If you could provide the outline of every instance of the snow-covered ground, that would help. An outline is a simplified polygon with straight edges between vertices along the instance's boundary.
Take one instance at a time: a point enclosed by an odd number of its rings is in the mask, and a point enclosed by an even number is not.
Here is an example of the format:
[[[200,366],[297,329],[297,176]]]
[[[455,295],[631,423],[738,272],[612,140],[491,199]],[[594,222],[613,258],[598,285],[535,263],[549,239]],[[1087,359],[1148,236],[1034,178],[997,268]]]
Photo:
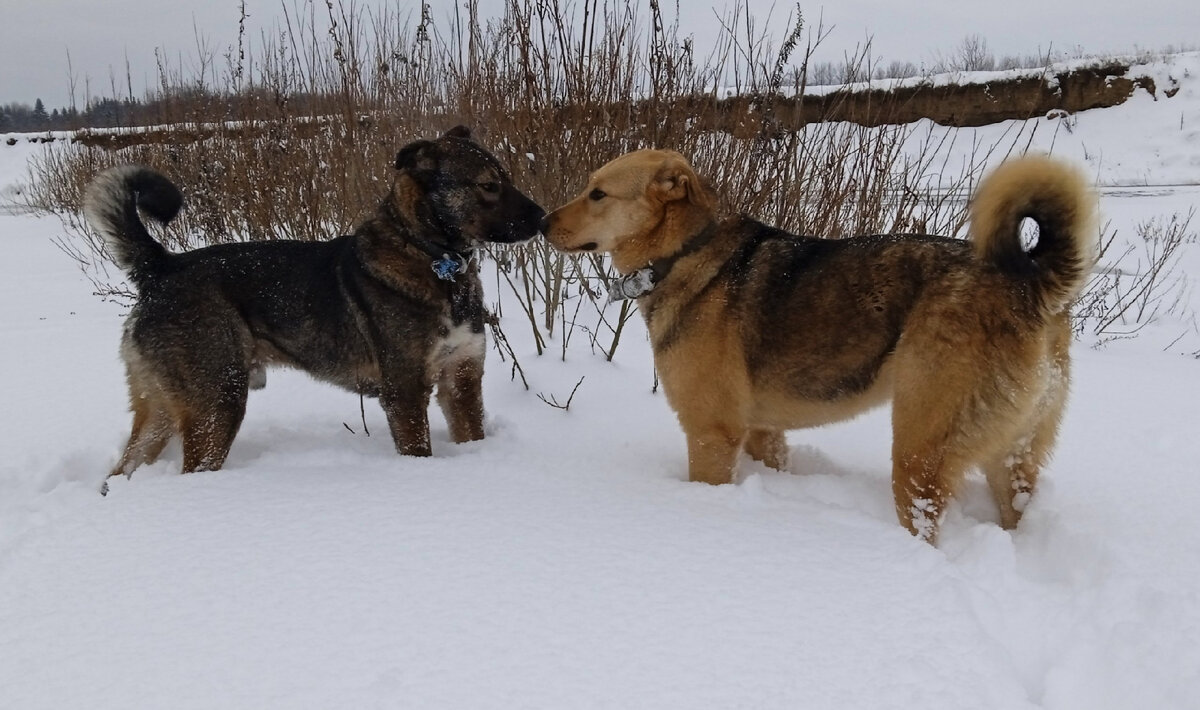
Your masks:
[[[455,447],[435,412],[433,459],[397,457],[377,403],[366,403],[367,437],[356,397],[287,371],[271,371],[267,389],[251,395],[248,415],[224,471],[178,476],[178,449],[100,497],[95,491],[124,441],[129,420],[117,348],[122,310],[91,295],[91,284],[50,240],[61,231],[57,219],[0,212],[0,362],[4,403],[0,415],[0,708],[918,708],[1191,709],[1200,701],[1200,436],[1200,364],[1180,342],[1166,351],[1154,332],[1101,349],[1076,346],[1073,393],[1057,453],[1018,531],[1000,531],[983,481],[972,479],[949,513],[937,550],[912,538],[895,522],[889,486],[889,413],[883,409],[846,424],[792,434],[792,473],[775,473],[744,460],[740,484],[715,488],[686,482],[685,442],[654,381],[641,321],[633,321],[613,364],[574,345],[567,359],[534,356],[520,317],[504,320],[533,389],[526,391],[492,350],[485,380],[489,439]],[[1200,113],[1193,66],[1177,97],[1079,115],[1054,149],[1088,164],[1102,184],[1134,186],[1105,192],[1101,206],[1125,234],[1140,220],[1189,209],[1200,193]],[[34,146],[0,146],[0,193],[11,196]],[[543,404],[537,392],[562,400],[584,378],[567,412]],[[1182,263],[1200,274],[1200,247],[1191,243]],[[1162,327],[1188,329],[1184,317]]]

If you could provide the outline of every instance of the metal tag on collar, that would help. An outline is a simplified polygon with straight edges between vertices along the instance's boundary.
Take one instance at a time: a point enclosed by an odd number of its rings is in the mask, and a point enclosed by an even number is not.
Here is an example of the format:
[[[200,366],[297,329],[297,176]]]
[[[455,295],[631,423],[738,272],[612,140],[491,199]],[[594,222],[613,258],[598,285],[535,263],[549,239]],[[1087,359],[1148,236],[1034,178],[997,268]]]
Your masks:
[[[633,272],[612,282],[608,294],[608,303],[622,300],[635,299],[652,291],[655,285],[652,269],[646,267]]]
[[[444,253],[441,258],[433,261],[431,265],[433,270],[439,279],[453,282],[457,274],[465,273],[467,269],[467,260],[456,254],[455,255]]]

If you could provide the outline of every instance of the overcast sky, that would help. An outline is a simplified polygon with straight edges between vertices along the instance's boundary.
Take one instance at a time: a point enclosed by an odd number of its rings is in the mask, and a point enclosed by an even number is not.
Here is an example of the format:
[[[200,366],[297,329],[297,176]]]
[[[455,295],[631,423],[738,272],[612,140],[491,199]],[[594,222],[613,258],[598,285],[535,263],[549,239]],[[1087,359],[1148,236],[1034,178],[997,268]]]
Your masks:
[[[811,24],[822,14],[826,25],[835,28],[823,47],[823,58],[834,59],[871,36],[876,60],[929,61],[939,53],[948,55],[967,35],[982,35],[993,54],[1033,54],[1048,47],[1101,53],[1200,45],[1200,11],[1195,0],[1149,0],[1114,2],[1103,0],[998,0],[980,4],[969,0],[840,0],[825,6],[808,2],[801,5]],[[124,95],[127,60],[135,94],[140,96],[155,77],[155,48],[175,60],[195,56],[197,30],[219,54],[236,42],[239,11],[237,0],[194,2],[139,0],[0,0],[0,103],[44,101],[48,109],[70,104],[68,53],[77,79],[76,102],[83,105],[85,80],[89,80],[93,95],[112,96],[111,77],[116,76],[120,95]],[[710,0],[683,0],[682,30],[695,37],[698,54],[705,56],[718,24]],[[259,29],[275,26],[281,14],[280,0],[247,0],[250,38],[257,37]],[[775,3],[773,27],[782,25],[794,3],[747,0],[762,23]],[[390,5],[407,14],[419,6],[407,0],[357,0],[359,7]],[[429,0],[435,21],[442,24],[453,7],[453,0]],[[495,13],[504,0],[479,0],[485,15]],[[312,0],[283,0],[291,7],[308,5]],[[731,4],[723,0],[714,4],[721,11]]]

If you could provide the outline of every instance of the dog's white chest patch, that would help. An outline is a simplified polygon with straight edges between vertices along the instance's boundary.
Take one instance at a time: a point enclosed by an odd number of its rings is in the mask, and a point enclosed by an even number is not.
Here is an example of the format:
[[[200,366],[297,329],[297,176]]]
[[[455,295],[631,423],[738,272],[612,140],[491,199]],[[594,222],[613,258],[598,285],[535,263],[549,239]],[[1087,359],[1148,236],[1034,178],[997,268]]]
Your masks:
[[[472,332],[470,325],[466,324],[453,325],[448,320],[444,322],[443,333],[434,350],[432,357],[434,369],[439,370],[450,364],[464,360],[471,359],[482,360],[485,355],[485,339],[483,333]]]

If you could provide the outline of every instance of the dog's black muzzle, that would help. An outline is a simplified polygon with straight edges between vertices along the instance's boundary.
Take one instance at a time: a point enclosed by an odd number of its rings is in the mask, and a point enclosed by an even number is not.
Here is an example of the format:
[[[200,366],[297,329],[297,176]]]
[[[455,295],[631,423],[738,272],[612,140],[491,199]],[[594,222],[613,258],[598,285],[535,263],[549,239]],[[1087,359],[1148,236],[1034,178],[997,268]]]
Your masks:
[[[536,236],[540,233],[546,214],[545,210],[532,200],[514,189],[514,197],[522,203],[515,209],[516,214],[507,222],[505,230],[491,238],[490,241],[502,243],[514,243],[526,241]]]

